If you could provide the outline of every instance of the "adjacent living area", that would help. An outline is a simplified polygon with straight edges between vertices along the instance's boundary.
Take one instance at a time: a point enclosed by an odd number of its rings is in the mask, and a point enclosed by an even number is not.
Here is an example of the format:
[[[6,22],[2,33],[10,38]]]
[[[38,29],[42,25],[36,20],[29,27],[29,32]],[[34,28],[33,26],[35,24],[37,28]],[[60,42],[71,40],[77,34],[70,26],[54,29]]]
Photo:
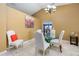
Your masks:
[[[79,56],[79,3],[0,3],[0,56]]]

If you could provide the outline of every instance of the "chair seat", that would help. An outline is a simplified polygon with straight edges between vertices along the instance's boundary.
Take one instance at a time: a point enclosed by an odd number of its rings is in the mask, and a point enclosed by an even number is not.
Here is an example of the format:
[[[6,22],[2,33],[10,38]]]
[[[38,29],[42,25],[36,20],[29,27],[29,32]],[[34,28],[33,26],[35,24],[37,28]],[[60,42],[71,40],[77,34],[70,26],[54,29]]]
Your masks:
[[[15,41],[10,44],[13,45],[17,47],[18,47],[18,46],[23,44],[23,40],[21,39],[22,40],[19,39]]]
[[[51,44],[55,43],[59,44],[59,39],[52,39],[50,43],[53,43]]]

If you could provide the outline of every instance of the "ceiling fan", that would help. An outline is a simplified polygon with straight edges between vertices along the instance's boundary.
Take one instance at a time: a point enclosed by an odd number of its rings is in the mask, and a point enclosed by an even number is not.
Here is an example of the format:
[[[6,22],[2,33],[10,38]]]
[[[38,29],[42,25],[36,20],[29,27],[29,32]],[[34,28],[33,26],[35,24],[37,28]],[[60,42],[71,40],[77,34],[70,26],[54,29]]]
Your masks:
[[[56,12],[56,8],[55,3],[53,3],[48,5],[44,8],[45,12],[52,14],[50,13],[55,12]]]

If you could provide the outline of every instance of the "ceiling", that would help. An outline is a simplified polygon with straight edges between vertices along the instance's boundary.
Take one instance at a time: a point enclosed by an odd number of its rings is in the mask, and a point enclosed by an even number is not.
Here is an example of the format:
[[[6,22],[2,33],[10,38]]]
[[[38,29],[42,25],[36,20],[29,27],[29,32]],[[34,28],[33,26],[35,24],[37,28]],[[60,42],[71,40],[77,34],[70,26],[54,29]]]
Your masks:
[[[8,3],[7,5],[11,7],[21,11],[27,14],[32,15],[34,14],[43,8],[47,7],[45,6],[51,3]],[[60,5],[70,4],[68,3],[55,3],[56,6],[62,6]]]

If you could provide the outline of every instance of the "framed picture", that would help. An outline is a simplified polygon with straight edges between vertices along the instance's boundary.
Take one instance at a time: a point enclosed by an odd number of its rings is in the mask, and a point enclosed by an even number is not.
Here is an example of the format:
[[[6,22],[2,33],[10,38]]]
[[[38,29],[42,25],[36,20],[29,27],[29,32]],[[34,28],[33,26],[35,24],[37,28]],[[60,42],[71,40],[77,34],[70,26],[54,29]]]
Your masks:
[[[25,21],[25,27],[28,28],[34,28],[34,18],[30,17],[31,16],[26,16]]]

